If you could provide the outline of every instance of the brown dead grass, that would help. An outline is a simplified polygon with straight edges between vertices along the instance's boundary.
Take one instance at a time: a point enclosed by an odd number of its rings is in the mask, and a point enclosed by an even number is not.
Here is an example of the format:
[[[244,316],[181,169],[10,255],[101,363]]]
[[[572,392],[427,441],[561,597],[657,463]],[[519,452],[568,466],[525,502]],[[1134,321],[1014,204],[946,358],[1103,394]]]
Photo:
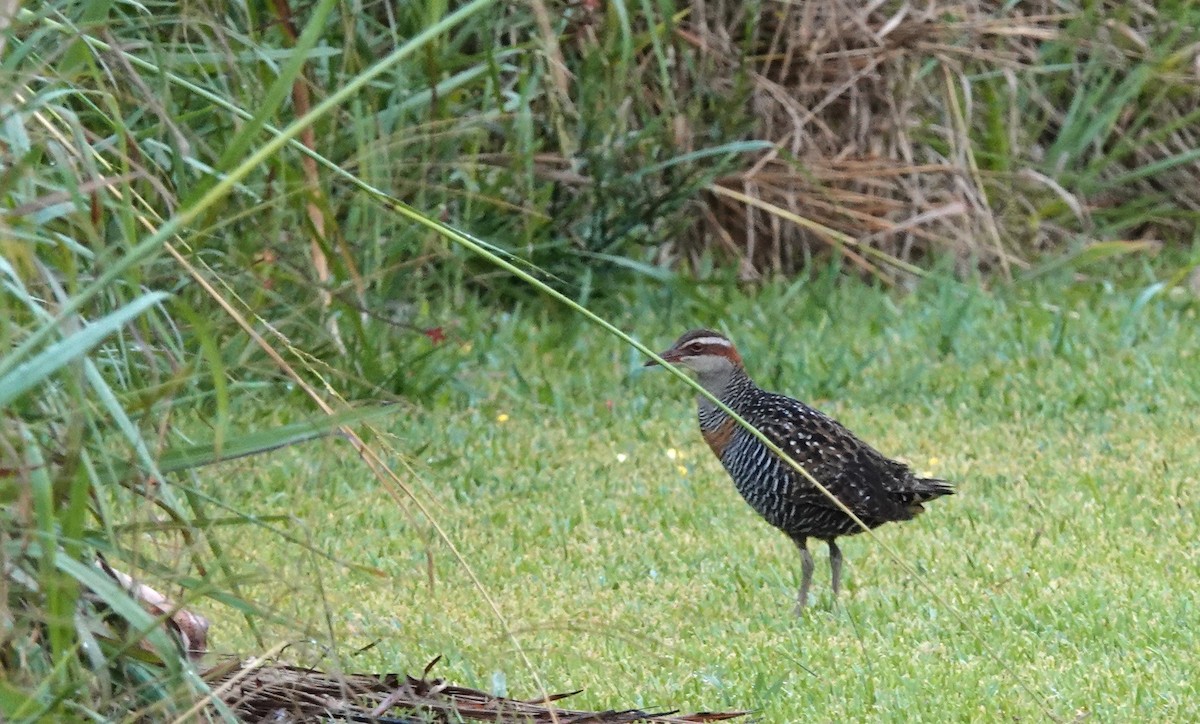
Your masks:
[[[1131,69],[1149,60],[1155,37],[1171,29],[1150,3],[1107,3],[1111,16],[1094,39],[1069,40],[1065,34],[1082,13],[1077,2],[1022,2],[1005,14],[998,2],[859,2],[844,0],[764,3],[759,17],[747,17],[751,4],[729,0],[695,0],[675,32],[681,46],[707,57],[718,75],[732,76],[743,68],[749,73],[756,138],[769,139],[776,147],[713,184],[706,193],[694,232],[664,249],[664,259],[697,263],[705,250],[716,249],[736,261],[743,279],[796,272],[815,255],[839,254],[862,271],[890,281],[893,270],[933,253],[954,255],[962,269],[981,267],[1010,273],[1042,250],[1062,250],[1069,238],[1103,238],[1089,212],[1098,204],[1119,205],[1165,189],[1170,202],[1183,209],[1200,209],[1196,183],[1164,184],[1164,178],[1197,178],[1197,162],[1090,197],[1087,185],[1053,178],[1038,155],[1052,141],[1072,99],[1041,87],[1045,44],[1072,42],[1081,67],[1072,72],[1072,82],[1082,73],[1082,61],[1100,52],[1113,66]],[[1197,128],[1188,125],[1150,141],[1151,134],[1191,111],[1200,73],[1181,56],[1175,75],[1161,79],[1193,90],[1164,105],[1167,116],[1141,130],[1148,140],[1107,173],[1118,174],[1196,147]],[[987,72],[1000,75],[1006,93],[1008,160],[985,163],[978,157],[981,119],[975,79]],[[1169,222],[1152,220],[1133,230],[1136,239],[1171,236]],[[1136,115],[1131,108],[1109,135],[1096,139],[1095,154],[1103,154]],[[1039,119],[1019,117],[1018,93],[1039,109]],[[725,76],[707,82],[731,83]],[[698,79],[679,79],[681,87]]]
[[[575,691],[522,701],[429,678],[430,670],[441,657],[431,662],[420,678],[393,674],[335,674],[311,668],[258,661],[226,660],[204,674],[226,704],[245,721],[300,722],[335,720],[380,721],[414,724],[474,721],[540,724],[693,724],[743,719],[749,713],[741,711],[682,714],[676,711],[647,712],[637,709],[586,711],[559,707],[559,702],[581,692]]]

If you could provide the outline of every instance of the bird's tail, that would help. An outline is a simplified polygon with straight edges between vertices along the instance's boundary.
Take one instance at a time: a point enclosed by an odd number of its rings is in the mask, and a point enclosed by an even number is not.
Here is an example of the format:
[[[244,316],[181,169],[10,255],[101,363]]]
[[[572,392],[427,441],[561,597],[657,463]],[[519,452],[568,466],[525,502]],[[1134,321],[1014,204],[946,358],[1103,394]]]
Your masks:
[[[915,478],[912,485],[913,502],[918,503],[926,502],[943,496],[956,494],[955,484],[947,480],[932,478]]]
[[[922,504],[943,496],[952,495],[956,492],[954,484],[943,479],[914,477],[904,489],[897,492],[897,496],[908,511],[914,517],[925,511]]]

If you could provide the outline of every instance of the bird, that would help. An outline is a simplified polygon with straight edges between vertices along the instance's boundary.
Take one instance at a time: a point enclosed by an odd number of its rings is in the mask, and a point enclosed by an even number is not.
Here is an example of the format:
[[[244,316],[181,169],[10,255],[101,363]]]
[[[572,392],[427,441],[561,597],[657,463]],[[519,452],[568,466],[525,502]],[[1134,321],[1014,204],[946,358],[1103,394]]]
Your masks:
[[[945,480],[918,476],[906,464],[889,458],[854,435],[838,421],[796,399],[760,389],[747,373],[741,355],[727,336],[709,329],[693,329],[680,336],[673,346],[659,355],[666,363],[694,372],[698,384],[760,431],[799,464],[871,529],[889,522],[910,520],[923,511],[926,502],[955,493],[955,484]],[[741,496],[762,518],[789,537],[800,550],[802,578],[794,611],[799,615],[806,609],[815,564],[807,544],[810,537],[828,544],[833,596],[836,605],[841,583],[842,553],[835,539],[860,533],[864,529],[829,499],[819,489],[703,395],[698,395],[698,420],[703,439],[722,464]],[[658,364],[653,358],[645,364],[646,368]]]

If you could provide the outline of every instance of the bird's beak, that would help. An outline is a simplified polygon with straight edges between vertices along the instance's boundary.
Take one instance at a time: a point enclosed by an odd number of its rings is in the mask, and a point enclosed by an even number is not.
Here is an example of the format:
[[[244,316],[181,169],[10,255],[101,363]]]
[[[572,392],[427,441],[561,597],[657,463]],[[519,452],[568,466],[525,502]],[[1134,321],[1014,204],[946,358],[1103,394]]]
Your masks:
[[[677,361],[678,357],[672,350],[668,350],[659,354],[666,362],[673,363]],[[658,366],[658,361],[654,359],[650,359],[642,366],[644,367]]]

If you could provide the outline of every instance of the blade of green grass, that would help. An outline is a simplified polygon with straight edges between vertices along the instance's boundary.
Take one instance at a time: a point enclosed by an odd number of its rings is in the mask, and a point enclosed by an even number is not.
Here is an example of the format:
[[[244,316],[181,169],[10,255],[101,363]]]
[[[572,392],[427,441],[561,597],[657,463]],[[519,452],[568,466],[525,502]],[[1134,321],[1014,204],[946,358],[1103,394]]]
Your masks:
[[[718,156],[724,156],[768,150],[775,147],[773,143],[761,140],[733,142],[700,149],[679,155],[662,162],[640,169],[631,174],[631,179],[638,179],[678,165]]]
[[[1085,246],[1074,253],[1057,256],[1023,274],[1020,279],[1031,280],[1065,268],[1079,268],[1121,256],[1151,251],[1158,246],[1155,242],[1146,241],[1142,242],[1111,241],[1107,242],[1096,242]]]
[[[328,17],[337,4],[336,0],[323,0],[310,10],[311,15],[294,47],[288,49],[289,57],[276,75],[253,116],[238,132],[214,166],[214,173],[222,173],[243,157],[262,129],[288,96],[294,83],[308,60],[307,54],[318,42]],[[183,205],[189,205],[191,198],[198,198],[204,188],[200,187],[194,192],[192,197],[184,200]]]
[[[236,436],[219,448],[215,442],[200,443],[180,449],[168,450],[158,458],[158,468],[165,473],[186,470],[243,457],[260,454],[292,445],[336,434],[341,427],[375,419],[389,413],[393,413],[403,408],[397,405],[359,408],[275,428],[260,430]]]
[[[38,342],[44,340],[58,328],[66,314],[65,309],[52,321],[45,324],[27,337],[20,346],[0,360],[0,407],[7,406],[20,396],[38,385],[61,368],[86,355],[110,335],[150,308],[166,299],[168,295],[162,292],[151,292],[141,296],[117,310],[85,326],[46,348],[24,362],[18,362],[23,353],[35,346],[26,343],[36,338]],[[77,311],[81,304],[70,311]]]

